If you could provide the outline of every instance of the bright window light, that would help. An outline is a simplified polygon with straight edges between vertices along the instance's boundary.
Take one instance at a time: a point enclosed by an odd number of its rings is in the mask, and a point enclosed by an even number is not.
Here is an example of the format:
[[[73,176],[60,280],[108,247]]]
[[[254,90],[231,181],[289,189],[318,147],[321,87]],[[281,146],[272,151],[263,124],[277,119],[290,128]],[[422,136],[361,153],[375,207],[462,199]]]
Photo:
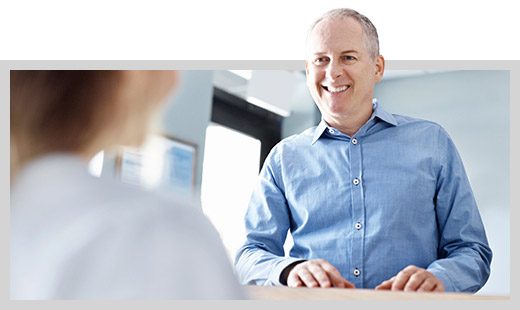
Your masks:
[[[261,141],[241,133],[216,124],[210,124],[207,129],[204,155],[203,172],[201,188],[201,201],[203,211],[213,224],[219,233],[228,253],[229,259],[233,262],[237,249],[245,242],[244,216],[254,186],[257,180],[260,157]]]
[[[102,172],[103,165],[104,153],[103,151],[100,151],[91,159],[88,165],[88,169],[89,173],[93,175],[93,176],[100,177]]]

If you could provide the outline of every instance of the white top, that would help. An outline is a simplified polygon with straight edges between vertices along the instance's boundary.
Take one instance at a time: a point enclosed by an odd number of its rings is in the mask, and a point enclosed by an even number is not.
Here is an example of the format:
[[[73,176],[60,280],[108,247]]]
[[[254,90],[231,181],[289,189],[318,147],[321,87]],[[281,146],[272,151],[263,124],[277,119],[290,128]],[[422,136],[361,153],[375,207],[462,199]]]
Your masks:
[[[217,232],[197,207],[186,202],[179,203],[156,194],[129,187],[117,181],[95,178],[88,173],[86,164],[76,157],[70,155],[56,154],[32,162],[21,171],[11,189],[11,299],[86,299],[90,298],[113,299],[241,299],[245,297],[242,288],[238,283]]]

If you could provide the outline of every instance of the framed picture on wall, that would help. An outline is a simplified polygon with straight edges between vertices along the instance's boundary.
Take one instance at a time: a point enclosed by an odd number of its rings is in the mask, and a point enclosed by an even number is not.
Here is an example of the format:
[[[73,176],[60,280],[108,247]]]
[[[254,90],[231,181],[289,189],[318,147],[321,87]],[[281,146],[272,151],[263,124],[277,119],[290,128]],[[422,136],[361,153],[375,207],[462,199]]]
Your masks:
[[[116,173],[122,182],[147,189],[154,190],[164,190],[187,191],[193,194],[195,187],[195,175],[197,148],[195,144],[190,143],[165,135],[152,135],[141,148],[123,148],[117,157],[116,164]]]

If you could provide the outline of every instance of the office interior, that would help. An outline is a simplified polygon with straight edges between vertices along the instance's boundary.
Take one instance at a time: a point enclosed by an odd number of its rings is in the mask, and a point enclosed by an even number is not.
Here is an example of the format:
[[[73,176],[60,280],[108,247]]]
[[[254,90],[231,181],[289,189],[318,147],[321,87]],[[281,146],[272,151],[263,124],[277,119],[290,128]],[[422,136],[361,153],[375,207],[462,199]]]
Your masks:
[[[307,89],[304,70],[180,70],[180,83],[175,94],[170,97],[161,113],[156,130],[158,134],[180,141],[194,148],[190,192],[200,203],[201,207],[219,232],[231,261],[244,236],[242,219],[258,172],[270,149],[280,140],[316,125],[320,120],[320,114]],[[375,96],[385,109],[391,113],[427,119],[438,123],[444,127],[455,143],[464,163],[486,230],[489,243],[493,251],[490,279],[477,294],[490,295],[510,295],[509,132],[509,71],[499,70],[387,70],[383,79],[376,87]],[[119,154],[105,154],[97,157],[92,173],[102,177],[121,178],[121,159]],[[286,249],[291,247],[290,235],[286,243]]]

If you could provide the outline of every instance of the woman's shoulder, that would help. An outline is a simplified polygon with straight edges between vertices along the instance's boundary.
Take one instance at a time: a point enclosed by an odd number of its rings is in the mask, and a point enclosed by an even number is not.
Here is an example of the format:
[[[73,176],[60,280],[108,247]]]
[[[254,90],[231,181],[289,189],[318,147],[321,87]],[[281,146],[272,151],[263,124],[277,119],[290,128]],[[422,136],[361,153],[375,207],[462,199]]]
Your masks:
[[[105,200],[109,206],[107,206],[109,212],[118,213],[111,217],[131,221],[142,223],[148,220],[153,221],[155,226],[164,224],[172,228],[180,227],[187,229],[194,227],[206,226],[209,222],[202,212],[200,203],[194,195],[173,190],[171,192],[147,190],[126,185],[116,181],[106,181],[99,185],[105,188]]]

